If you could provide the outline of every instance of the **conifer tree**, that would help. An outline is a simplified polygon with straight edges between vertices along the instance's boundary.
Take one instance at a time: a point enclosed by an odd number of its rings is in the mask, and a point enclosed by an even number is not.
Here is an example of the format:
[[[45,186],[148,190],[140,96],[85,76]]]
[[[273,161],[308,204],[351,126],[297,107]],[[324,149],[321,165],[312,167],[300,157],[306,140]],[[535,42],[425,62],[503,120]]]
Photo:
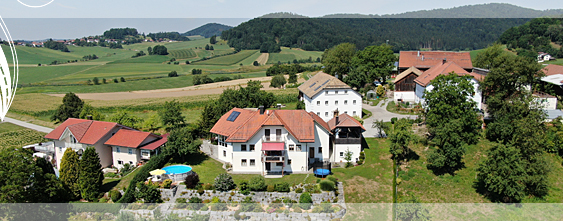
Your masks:
[[[77,153],[71,148],[67,148],[61,160],[60,173],[60,180],[62,181],[63,185],[68,192],[69,200],[77,199],[80,195],[80,189],[78,183],[80,167],[79,162],[79,157]]]
[[[98,154],[93,147],[88,147],[84,152],[80,161],[80,175],[78,180],[80,187],[80,191],[83,199],[90,201],[93,201],[99,198],[100,189],[104,177],[102,171],[99,155]]]

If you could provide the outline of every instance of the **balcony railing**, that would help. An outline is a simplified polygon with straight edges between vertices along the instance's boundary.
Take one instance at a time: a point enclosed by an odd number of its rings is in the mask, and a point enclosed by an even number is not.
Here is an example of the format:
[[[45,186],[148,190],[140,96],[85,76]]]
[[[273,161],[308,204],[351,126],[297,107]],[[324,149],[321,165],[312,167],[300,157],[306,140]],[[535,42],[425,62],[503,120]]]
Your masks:
[[[335,140],[335,144],[361,144],[361,138],[336,138]]]
[[[277,143],[282,142],[286,142],[286,136],[282,135],[278,136],[274,135],[273,136],[271,135],[270,137],[266,136],[262,137],[262,142],[272,142]]]
[[[284,162],[284,156],[263,156],[263,161],[266,162]]]

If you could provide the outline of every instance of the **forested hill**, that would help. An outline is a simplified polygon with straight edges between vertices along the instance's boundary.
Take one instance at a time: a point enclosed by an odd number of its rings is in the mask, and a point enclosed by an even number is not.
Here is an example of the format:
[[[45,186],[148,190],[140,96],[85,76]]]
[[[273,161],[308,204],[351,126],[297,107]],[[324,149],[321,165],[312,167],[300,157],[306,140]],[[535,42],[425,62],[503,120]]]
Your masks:
[[[533,58],[537,58],[538,52],[545,52],[557,58],[563,58],[563,47],[559,46],[563,44],[563,18],[536,18],[520,26],[510,28],[501,35],[499,39],[499,43],[506,44],[507,48],[511,50],[515,50],[519,56],[525,56]],[[554,44],[558,46],[554,48]]]
[[[471,50],[483,48],[496,41],[503,32],[512,27],[524,24],[531,19],[505,19],[463,18],[456,19],[446,18],[414,19],[404,18],[294,18],[255,18],[222,33],[222,39],[228,40],[229,45],[238,49],[259,49],[264,45],[276,44],[280,46],[299,48],[306,50],[324,50],[343,42],[348,42],[356,44],[358,48],[362,49],[369,45],[378,45],[384,43],[388,40],[394,51],[405,50],[415,50],[423,48],[430,48],[434,50]]]
[[[181,35],[185,36],[189,36],[200,35],[205,37],[208,38],[215,35],[220,36],[222,32],[223,31],[231,29],[233,27],[221,24],[215,23],[209,23],[189,31]]]
[[[504,3],[491,3],[489,4],[469,5],[445,9],[422,10],[397,14],[377,15],[349,14],[332,14],[323,16],[323,18],[534,18],[550,16],[554,16],[556,17],[563,14],[563,9],[559,9],[537,10]]]

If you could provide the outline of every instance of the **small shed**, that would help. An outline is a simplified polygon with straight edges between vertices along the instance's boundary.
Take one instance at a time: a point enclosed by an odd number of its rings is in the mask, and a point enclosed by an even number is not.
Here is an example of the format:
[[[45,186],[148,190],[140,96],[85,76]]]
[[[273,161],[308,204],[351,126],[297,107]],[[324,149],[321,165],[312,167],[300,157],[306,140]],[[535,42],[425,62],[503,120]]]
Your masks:
[[[369,90],[366,94],[367,99],[369,100],[373,100],[377,98],[377,93],[374,91],[373,90]]]

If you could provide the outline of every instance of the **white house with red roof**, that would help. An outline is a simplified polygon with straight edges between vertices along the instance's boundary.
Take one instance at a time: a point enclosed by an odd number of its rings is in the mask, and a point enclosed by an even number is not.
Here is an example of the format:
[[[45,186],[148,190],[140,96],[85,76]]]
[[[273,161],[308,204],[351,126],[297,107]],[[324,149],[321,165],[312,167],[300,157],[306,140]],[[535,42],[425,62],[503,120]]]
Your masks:
[[[44,137],[54,141],[56,165],[60,169],[60,163],[66,149],[71,148],[81,155],[86,148],[92,146],[99,155],[102,167],[107,167],[114,165],[119,168],[118,159],[125,163],[131,163],[135,165],[143,160],[142,154],[148,150],[148,157],[150,160],[150,154],[158,154],[158,147],[162,146],[167,141],[166,136],[163,137],[145,132],[142,132],[116,123],[81,119],[69,118],[51,132]],[[119,153],[114,153],[113,149],[118,147],[123,148],[128,155],[124,156]],[[135,149],[134,151],[128,151],[129,147]]]
[[[266,110],[262,107],[257,110],[235,108],[224,114],[209,132],[217,135],[218,144],[217,151],[219,160],[230,163],[234,173],[258,173],[262,174],[307,173],[312,163],[317,162],[335,161],[340,163],[340,158],[334,156],[335,152],[330,126],[316,114],[302,110]],[[347,119],[354,119],[345,113],[347,121],[343,124],[335,124],[334,129],[355,123],[357,127],[363,128],[356,119],[352,122]],[[354,147],[348,147],[354,152],[354,156],[359,156],[360,149]],[[359,137],[355,142],[361,143],[361,131]]]

